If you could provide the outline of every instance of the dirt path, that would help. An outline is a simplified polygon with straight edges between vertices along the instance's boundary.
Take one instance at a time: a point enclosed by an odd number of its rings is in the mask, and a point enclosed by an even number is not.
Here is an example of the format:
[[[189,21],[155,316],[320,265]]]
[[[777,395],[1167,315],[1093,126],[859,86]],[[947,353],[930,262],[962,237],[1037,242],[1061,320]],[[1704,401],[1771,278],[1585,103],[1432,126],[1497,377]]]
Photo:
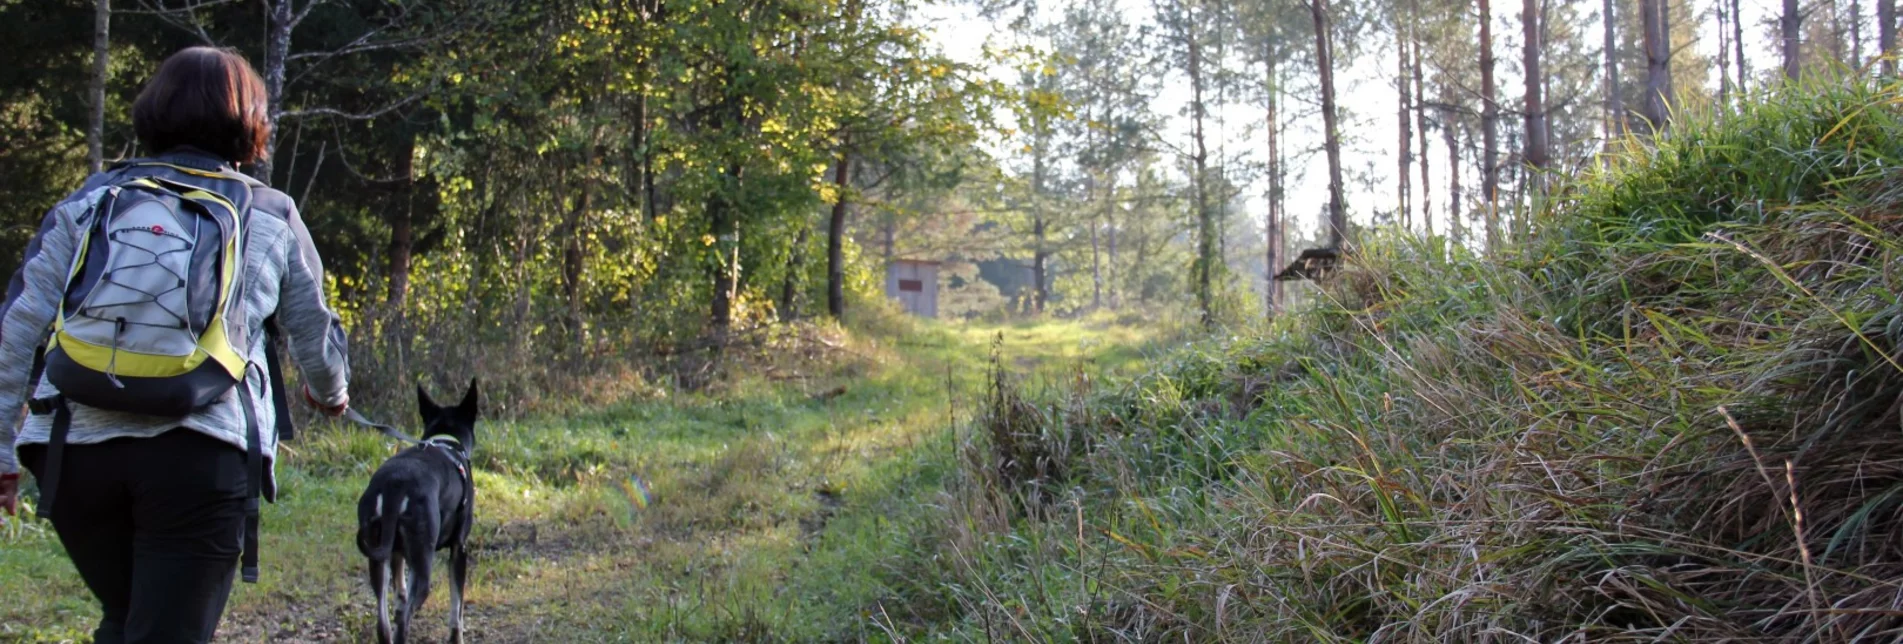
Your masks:
[[[938,328],[895,342],[854,342],[852,359],[794,380],[744,382],[715,397],[688,396],[536,421],[482,424],[477,437],[478,525],[472,540],[473,567],[465,618],[472,642],[835,641],[875,638],[866,610],[889,595],[878,562],[903,554],[908,543],[889,518],[927,501],[952,457],[952,424],[967,417],[993,339],[1002,332],[1009,356],[1046,365],[1094,360],[1129,363],[1140,333],[1048,323],[1021,327]],[[287,451],[280,474],[286,496],[265,510],[262,583],[238,587],[221,628],[220,642],[353,642],[373,639],[372,605],[354,544],[354,501],[369,470],[393,449],[376,435],[339,428],[311,431]],[[97,615],[50,535],[41,530],[11,539],[0,559],[0,592],[24,600],[0,610],[0,640],[71,641],[90,628]],[[421,642],[447,638],[446,576],[439,564],[435,591],[413,623]],[[644,509],[632,504],[621,483],[637,475],[652,485],[653,503]],[[27,575],[53,578],[49,584],[29,585]]]

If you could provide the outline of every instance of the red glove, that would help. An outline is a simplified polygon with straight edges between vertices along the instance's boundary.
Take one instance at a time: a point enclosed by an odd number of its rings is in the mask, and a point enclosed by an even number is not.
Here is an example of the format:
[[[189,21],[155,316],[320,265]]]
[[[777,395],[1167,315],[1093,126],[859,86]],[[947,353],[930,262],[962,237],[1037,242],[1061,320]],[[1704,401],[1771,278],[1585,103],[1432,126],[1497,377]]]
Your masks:
[[[309,405],[329,417],[338,417],[343,415],[348,408],[349,404],[347,394],[341,403],[334,407],[328,407],[318,402],[311,394],[307,384],[303,389],[304,398]]]

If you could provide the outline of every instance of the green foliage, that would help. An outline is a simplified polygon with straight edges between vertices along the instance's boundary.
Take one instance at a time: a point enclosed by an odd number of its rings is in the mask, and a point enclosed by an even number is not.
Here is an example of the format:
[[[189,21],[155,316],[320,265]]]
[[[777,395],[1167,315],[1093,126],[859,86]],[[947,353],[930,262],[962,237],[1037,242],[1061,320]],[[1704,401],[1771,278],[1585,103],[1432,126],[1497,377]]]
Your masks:
[[[495,641],[834,641],[876,639],[895,613],[880,614],[898,590],[875,573],[884,562],[901,561],[955,462],[947,422],[972,415],[966,405],[980,392],[985,342],[1003,335],[1004,351],[1028,363],[1089,364],[1091,373],[1129,368],[1147,332],[1125,327],[1077,324],[948,327],[925,325],[871,306],[854,306],[851,330],[801,324],[781,327],[767,345],[744,356],[747,376],[713,390],[480,423],[474,464],[478,498],[469,616],[470,636]],[[361,639],[373,628],[360,557],[351,542],[355,501],[370,470],[397,448],[381,436],[350,425],[316,425],[287,446],[278,471],[286,494],[263,512],[262,583],[237,587],[220,636],[235,640]],[[45,523],[23,516],[0,539],[0,590],[18,599],[0,607],[0,639],[60,642],[91,626],[97,611]],[[415,623],[424,637],[440,638],[445,617],[440,586]],[[631,476],[640,476],[652,490],[652,504],[638,509],[620,485]]]
[[[1894,404],[1903,391],[1895,268],[1903,259],[1903,190],[1892,173],[1866,171],[1903,132],[1893,93],[1861,86],[1780,94],[1716,122],[1691,121],[1658,155],[1574,187],[1555,203],[1548,234],[1508,265],[1405,237],[1365,237],[1357,260],[1302,313],[1254,334],[1189,344],[1130,382],[1046,389],[1008,407],[1052,410],[1016,436],[1090,436],[1090,450],[1068,452],[1066,485],[1039,514],[1017,515],[997,501],[947,504],[939,528],[917,536],[921,554],[900,568],[921,625],[904,635],[947,639],[1283,641],[1459,641],[1500,637],[1607,640],[1894,637],[1903,627],[1888,609],[1903,560],[1890,545],[1901,479],[1889,465],[1903,450]],[[1000,498],[993,461],[971,459],[950,489],[960,499]],[[1779,131],[1798,133],[1752,149],[1683,150]],[[1725,205],[1765,198],[1767,186],[1791,191],[1763,216]],[[1621,220],[1620,231],[1672,231],[1664,235],[1592,236]],[[1859,150],[1841,144],[1832,130],[1857,134]],[[1009,453],[1056,453],[1014,445]]]

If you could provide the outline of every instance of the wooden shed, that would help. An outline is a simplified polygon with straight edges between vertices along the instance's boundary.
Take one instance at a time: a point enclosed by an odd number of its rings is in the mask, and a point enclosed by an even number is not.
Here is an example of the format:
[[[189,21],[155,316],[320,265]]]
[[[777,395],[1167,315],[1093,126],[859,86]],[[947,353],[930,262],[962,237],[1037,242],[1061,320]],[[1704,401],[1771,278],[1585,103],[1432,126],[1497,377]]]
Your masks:
[[[929,260],[895,259],[888,266],[885,289],[887,296],[899,301],[908,313],[921,317],[936,318],[938,309],[937,300],[939,281],[938,275],[941,262]]]

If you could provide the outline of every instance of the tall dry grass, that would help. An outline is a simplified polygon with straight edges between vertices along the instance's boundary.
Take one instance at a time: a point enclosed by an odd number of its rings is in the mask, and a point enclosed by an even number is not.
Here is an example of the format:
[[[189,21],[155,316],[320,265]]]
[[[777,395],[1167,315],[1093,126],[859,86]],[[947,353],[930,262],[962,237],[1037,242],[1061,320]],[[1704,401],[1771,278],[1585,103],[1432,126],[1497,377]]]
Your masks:
[[[1495,262],[1433,241],[1388,235],[1367,239],[1352,268],[1324,290],[1313,309],[1262,334],[1210,341],[1182,350],[1136,381],[1089,390],[1052,384],[994,397],[965,475],[952,483],[938,528],[919,535],[921,558],[892,567],[920,633],[1064,641],[1891,641],[1903,636],[1903,261],[1903,115],[1896,90],[1840,80],[1765,93],[1740,115],[1693,117],[1657,145],[1635,143],[1609,167],[1567,183],[1550,200],[1536,240]],[[1040,480],[1040,513],[1008,513],[972,500],[1025,485]],[[1062,455],[1061,477],[1012,475],[1012,454]],[[1064,449],[1023,445],[1039,436],[1062,440]]]

